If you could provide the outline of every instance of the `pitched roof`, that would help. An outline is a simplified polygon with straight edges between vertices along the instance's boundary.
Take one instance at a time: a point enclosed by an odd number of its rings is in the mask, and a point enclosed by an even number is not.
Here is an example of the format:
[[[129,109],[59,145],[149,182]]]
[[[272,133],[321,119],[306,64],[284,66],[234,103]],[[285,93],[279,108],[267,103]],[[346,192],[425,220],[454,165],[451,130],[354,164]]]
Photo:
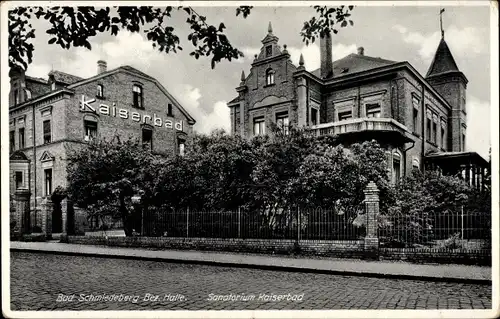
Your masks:
[[[340,59],[333,62],[333,78],[339,78],[344,76],[377,68],[397,63],[399,62],[378,58],[362,55],[352,53],[343,58]],[[320,68],[311,72],[314,76],[320,77]]]
[[[459,71],[458,67],[444,38],[442,38],[439,44],[426,76],[427,77],[438,74],[446,72],[455,71]]]
[[[122,69],[123,69],[140,74],[141,75],[144,77],[154,80],[155,80],[154,78],[147,74],[131,66],[127,65],[124,65],[117,68]]]
[[[49,78],[51,75],[54,76],[55,81],[58,82],[66,84],[72,84],[82,80],[84,79],[82,78],[74,75],[59,71],[55,70],[49,72]]]
[[[228,104],[230,104],[235,103],[240,101],[240,96],[238,96],[236,97],[227,103]]]
[[[45,84],[48,84],[47,80],[42,78],[29,76],[27,75],[25,75],[25,79],[28,81],[33,81]]]
[[[113,74],[122,70],[127,72],[131,72],[148,79],[155,83],[158,87],[173,103],[188,119],[188,122],[192,122],[190,124],[196,123],[196,121],[187,111],[163,86],[158,80],[143,72],[135,68],[128,65],[124,65],[111,70],[97,74],[92,77],[78,81],[67,87],[71,89],[80,85],[85,84],[91,81]]]

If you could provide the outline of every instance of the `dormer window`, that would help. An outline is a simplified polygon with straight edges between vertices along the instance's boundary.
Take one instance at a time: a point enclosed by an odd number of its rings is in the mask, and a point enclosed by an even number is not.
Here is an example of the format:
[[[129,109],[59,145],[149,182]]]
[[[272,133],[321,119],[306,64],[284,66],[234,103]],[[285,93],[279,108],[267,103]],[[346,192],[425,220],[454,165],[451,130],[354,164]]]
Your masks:
[[[275,82],[274,75],[275,77],[275,71],[271,69],[268,69],[266,72],[266,85],[273,85]]]
[[[100,98],[103,98],[104,96],[103,91],[104,93],[103,89],[103,85],[102,84],[98,84],[97,87],[97,92],[96,96]]]
[[[268,57],[272,56],[272,46],[270,45],[266,47],[266,57]]]
[[[142,87],[136,84],[134,84],[133,89],[133,106],[136,108],[143,108],[143,96]]]

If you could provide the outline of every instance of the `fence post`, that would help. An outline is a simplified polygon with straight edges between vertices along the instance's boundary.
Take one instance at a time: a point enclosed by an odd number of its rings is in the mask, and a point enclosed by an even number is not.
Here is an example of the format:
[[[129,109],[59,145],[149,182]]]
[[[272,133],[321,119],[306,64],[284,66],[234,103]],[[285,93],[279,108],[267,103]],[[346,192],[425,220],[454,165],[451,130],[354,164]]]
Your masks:
[[[242,207],[238,206],[238,238],[241,238],[241,208]]]
[[[463,204],[461,207],[461,238],[463,241],[464,237],[464,217]]]
[[[300,207],[297,207],[297,228],[298,232],[297,237],[297,242],[300,242],[300,234],[301,226],[300,211]]]
[[[379,191],[376,185],[373,181],[370,181],[364,191],[365,199],[366,228],[366,235],[364,241],[365,257],[371,258],[378,259],[379,255],[378,223],[379,205]]]
[[[186,237],[189,237],[189,207],[187,207],[186,214]]]

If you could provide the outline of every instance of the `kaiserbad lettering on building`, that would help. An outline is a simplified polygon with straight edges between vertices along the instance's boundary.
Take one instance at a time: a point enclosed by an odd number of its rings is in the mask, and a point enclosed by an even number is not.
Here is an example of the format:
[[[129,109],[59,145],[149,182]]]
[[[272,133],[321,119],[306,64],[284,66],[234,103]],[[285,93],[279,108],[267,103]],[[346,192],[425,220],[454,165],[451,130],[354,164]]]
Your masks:
[[[466,119],[467,113],[465,96],[468,80],[458,68],[444,38],[444,31],[432,62],[425,77],[420,74],[407,61],[399,62],[367,56],[361,46],[356,53],[335,59],[332,55],[332,36],[328,34],[320,39],[320,68],[311,72],[307,71],[301,54],[298,67],[292,63],[286,45],[280,46],[270,24],[259,54],[256,54],[248,76],[242,71],[240,84],[236,89],[238,96],[229,102],[232,132],[247,138],[268,133],[272,122],[287,132],[289,125],[297,127],[307,127],[316,135],[336,135],[339,141],[347,146],[352,143],[375,139],[386,149],[390,177],[394,183],[413,169],[423,170],[430,166],[438,166],[446,173],[460,173],[470,184],[480,188],[489,163],[476,153],[467,151],[465,141],[467,128]]]
[[[144,147],[160,154],[182,154],[186,143],[192,135],[195,120],[156,79],[130,66],[122,66],[112,70],[107,70],[106,62],[98,61],[97,72],[95,76],[85,79],[59,71],[50,71],[48,80],[27,76],[22,70],[14,69],[10,71],[11,87],[9,99],[9,109],[10,149],[11,153],[10,170],[11,195],[19,188],[28,189],[31,194],[32,206],[40,203],[42,197],[49,196],[57,186],[66,187],[66,146],[81,145],[95,139],[111,139],[117,136],[122,140],[130,138],[139,140]]]

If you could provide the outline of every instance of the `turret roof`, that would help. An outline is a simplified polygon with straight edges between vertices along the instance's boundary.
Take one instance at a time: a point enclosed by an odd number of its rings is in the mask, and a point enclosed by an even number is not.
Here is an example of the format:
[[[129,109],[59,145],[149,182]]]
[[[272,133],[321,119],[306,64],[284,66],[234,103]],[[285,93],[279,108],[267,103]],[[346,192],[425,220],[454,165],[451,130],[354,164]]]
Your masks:
[[[434,57],[427,72],[426,77],[427,77],[447,72],[455,71],[459,73],[459,69],[447,44],[443,37],[442,37],[437,49]]]

